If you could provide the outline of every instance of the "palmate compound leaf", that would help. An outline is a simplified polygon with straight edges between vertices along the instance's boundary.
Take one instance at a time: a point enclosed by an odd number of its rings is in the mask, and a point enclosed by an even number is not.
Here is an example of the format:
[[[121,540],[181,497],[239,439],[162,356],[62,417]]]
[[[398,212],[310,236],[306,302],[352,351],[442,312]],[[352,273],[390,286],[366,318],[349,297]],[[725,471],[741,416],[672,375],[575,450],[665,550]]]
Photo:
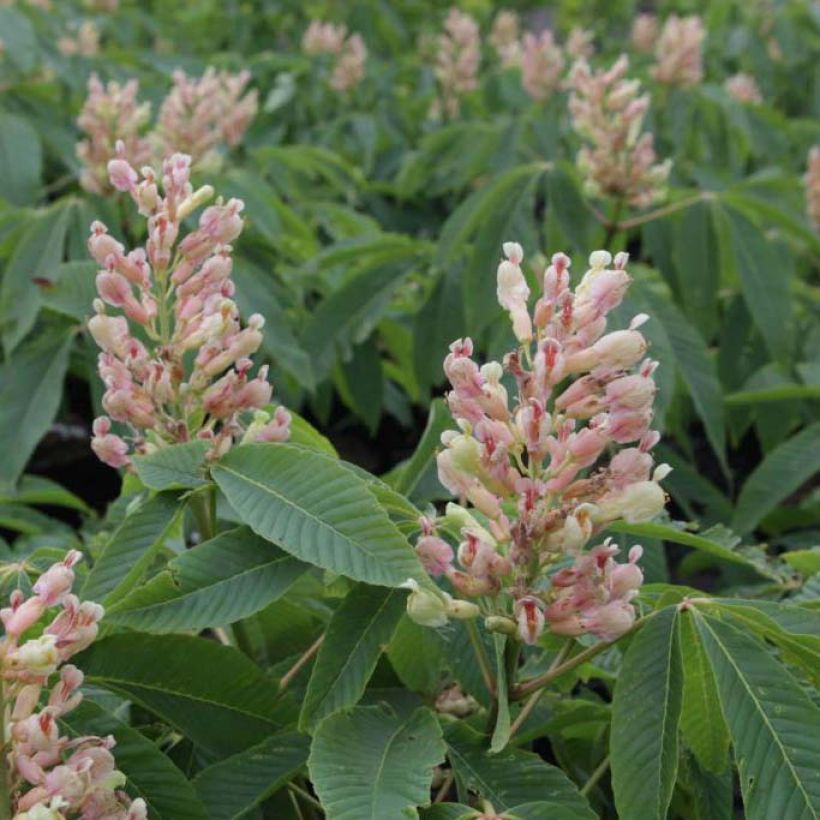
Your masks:
[[[77,656],[74,662],[85,674],[87,683],[108,689],[137,703],[158,716],[209,752],[218,755],[234,754],[260,742],[279,729],[291,716],[287,700],[280,698],[273,682],[240,651],[208,639],[184,635],[151,635],[139,633],[125,633],[103,638]]]
[[[769,820],[773,818],[817,818],[820,813],[820,711],[788,671],[776,661],[763,645],[731,624],[695,611],[696,624],[712,666],[722,709],[731,734],[747,820]]]
[[[299,720],[300,728],[306,730],[314,726],[324,717],[340,709],[355,705],[361,697],[384,648],[390,641],[405,610],[406,591],[359,584],[347,595],[334,614],[328,626],[323,643],[317,656],[303,702]]]
[[[332,714],[320,723],[314,735],[308,765],[311,779],[329,820],[383,820],[387,818],[416,817],[418,805],[429,805],[433,768],[444,760],[445,748],[440,727],[433,713],[423,706],[402,719],[386,706],[356,708]]]
[[[682,674],[677,625],[678,612],[675,606],[660,611],[643,626],[630,643],[618,676],[613,697],[610,745],[613,791],[619,816],[622,820],[664,820],[671,800],[678,764],[678,729],[682,698]]]
[[[356,580],[375,585],[397,587],[409,578],[423,579],[425,575],[413,550],[376,500],[365,481],[331,457],[291,444],[254,444],[235,448],[212,468],[212,475],[234,510],[254,532],[273,542],[300,559]]]
[[[460,720],[448,726],[445,735],[448,746],[448,756],[453,770],[460,800],[465,803],[473,793],[489,801],[497,812],[508,811],[517,806],[530,803],[545,803],[561,808],[556,816],[573,820],[593,820],[596,816],[586,800],[562,770],[545,762],[535,754],[518,750],[508,749],[497,754],[488,754],[487,739]]]
[[[210,820],[237,820],[288,782],[306,764],[309,747],[309,738],[293,730],[276,734],[250,748],[203,769],[194,779],[193,784],[200,798],[207,807]]]
[[[106,612],[106,621],[148,632],[165,632],[202,629],[231,623],[254,614],[279,598],[308,569],[307,565],[255,534],[248,527],[239,527],[219,534],[214,538],[182,553],[169,562],[165,570],[115,603]]]

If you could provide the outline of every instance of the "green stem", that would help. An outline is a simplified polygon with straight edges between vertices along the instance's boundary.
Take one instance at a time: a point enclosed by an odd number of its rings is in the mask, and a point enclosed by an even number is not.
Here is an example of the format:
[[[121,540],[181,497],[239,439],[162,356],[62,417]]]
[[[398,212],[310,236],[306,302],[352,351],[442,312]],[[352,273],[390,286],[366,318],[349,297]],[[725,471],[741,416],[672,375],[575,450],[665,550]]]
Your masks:
[[[608,769],[610,764],[610,757],[607,755],[596,768],[592,773],[587,781],[580,790],[580,794],[587,796],[589,793],[595,786]]]
[[[495,696],[496,687],[487,656],[482,643],[474,620],[466,620],[465,626],[478,661],[484,682],[491,695]]]
[[[619,198],[616,202],[614,209],[612,218],[609,222],[603,245],[603,248],[609,250],[616,235],[621,228],[619,221],[624,205],[624,198]]]
[[[196,529],[199,535],[199,543],[212,539],[216,534],[216,499],[215,488],[211,486],[197,491],[190,496],[190,506]]]
[[[708,191],[704,191],[686,199],[673,203],[640,216],[618,223],[616,219],[612,221],[617,223],[614,227],[617,230],[625,230],[642,225],[655,220],[692,206],[702,201],[707,201],[715,198],[715,193]]]
[[[313,807],[323,812],[324,810],[320,802],[305,790],[299,786],[292,782],[288,784],[287,788],[296,794]]]
[[[511,692],[511,699],[519,700],[528,694],[544,687],[559,677],[600,654],[607,649],[614,645],[617,641],[603,641],[586,649],[564,662],[548,670],[543,674],[522,683]],[[620,640],[639,629],[644,623],[654,616],[655,612],[651,612],[636,621],[630,630],[616,640]]]

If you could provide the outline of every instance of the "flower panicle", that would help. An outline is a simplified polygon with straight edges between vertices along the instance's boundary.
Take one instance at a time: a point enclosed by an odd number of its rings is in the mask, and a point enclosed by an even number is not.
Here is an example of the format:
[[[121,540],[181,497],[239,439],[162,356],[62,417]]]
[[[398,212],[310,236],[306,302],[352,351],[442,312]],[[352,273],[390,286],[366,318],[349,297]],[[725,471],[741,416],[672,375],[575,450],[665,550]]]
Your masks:
[[[358,86],[365,76],[366,64],[368,52],[363,39],[359,33],[348,34],[346,26],[312,19],[302,38],[302,51],[309,56],[327,54],[333,56],[334,62],[329,81],[330,87],[337,92],[346,93]]]
[[[551,30],[547,29],[536,35],[529,32],[525,34],[522,43],[522,52],[521,63],[523,88],[530,97],[537,101],[545,101],[560,88],[565,62],[561,48],[556,42]]]
[[[416,550],[428,573],[447,579],[456,597],[493,599],[487,628],[517,631],[521,640],[534,644],[547,626],[558,634],[575,636],[587,633],[612,641],[629,629],[636,618],[632,599],[641,585],[640,546],[630,549],[627,564],[616,563],[617,548],[608,540],[586,552],[585,546],[613,521],[646,522],[661,512],[667,499],[659,483],[670,471],[666,465],[655,466],[651,453],[660,436],[651,429],[656,388],[653,378],[657,363],[646,357],[648,345],[639,328],[649,317],[638,314],[626,329],[608,330],[608,314],[620,304],[632,279],[626,271],[627,253],[593,252],[588,270],[574,291],[570,286],[570,258],[557,252],[541,278],[540,294],[531,306],[531,288],[522,268],[524,253],[519,243],[507,242],[497,271],[498,302],[508,312],[518,345],[499,362],[475,363],[470,338],[455,340],[443,365],[451,387],[446,399],[457,428],[444,433],[437,461],[439,480],[460,502],[448,504],[443,517],[422,519]],[[450,595],[435,603],[428,591],[416,588],[411,606],[430,625],[455,616]],[[461,541],[454,547],[443,536],[458,532]]]
[[[481,58],[481,43],[478,22],[470,15],[453,6],[449,10],[444,22],[443,30],[438,37],[434,71],[439,84],[440,98],[433,107],[450,118],[458,116],[461,105],[461,98],[478,87],[478,75]]]
[[[569,74],[570,95],[569,106],[574,128],[583,142],[576,161],[585,181],[585,187],[590,196],[606,196],[622,200],[635,207],[647,207],[665,197],[665,184],[671,168],[670,159],[657,164],[652,133],[642,131],[650,102],[649,95],[641,94],[640,81],[626,78],[629,65],[628,58],[623,54],[608,70],[594,72],[583,58],[575,62]]]
[[[208,68],[201,78],[193,78],[180,71],[174,71],[172,88],[161,104],[155,126],[150,129],[151,105],[139,102],[139,85],[135,79],[123,84],[113,81],[103,84],[95,73],[89,79],[87,96],[77,122],[85,137],[77,144],[76,152],[83,165],[79,181],[84,189],[97,194],[108,194],[113,190],[109,177],[108,163],[115,158],[123,159],[137,169],[149,164],[160,164],[163,158],[175,152],[191,155],[193,164],[203,167],[215,167],[220,163],[219,146],[233,147],[239,143],[258,110],[257,91],[246,89],[251,75],[246,71],[235,73]]]
[[[160,174],[148,166],[139,173],[121,156],[108,163],[112,186],[129,194],[149,224],[146,246],[127,252],[100,221],[93,223],[87,247],[100,268],[96,280],[98,296],[88,328],[100,348],[99,373],[106,388],[102,402],[107,415],[94,421],[92,447],[101,460],[113,467],[129,466],[131,452],[145,453],[170,444],[200,439],[210,442],[209,457],[219,457],[237,440],[278,441],[288,438],[290,416],[280,407],[272,416],[264,409],[273,395],[264,365],[251,377],[252,358],[262,343],[263,316],[253,313],[243,328],[234,296],[232,245],[243,229],[243,201],[218,199],[201,212],[197,228],[183,235],[183,220],[213,198],[214,190],[206,185],[194,191],[190,181],[191,156],[175,153],[165,160]],[[125,424],[130,432],[130,443],[112,431],[111,419]]]
[[[74,549],[40,576],[28,597],[19,589],[12,593],[9,606],[0,610],[4,631],[0,646],[4,722],[6,733],[14,820],[57,820],[80,816],[88,820],[145,820],[148,811],[143,799],[131,800],[122,789],[126,778],[117,768],[111,749],[116,745],[113,737],[86,736],[71,738],[61,734],[59,720],[82,702],[83,673],[67,661],[94,642],[104,610],[98,603],[80,601],[71,591],[75,580],[74,568],[83,556]],[[25,634],[50,616],[50,620],[38,637],[25,639]]]
[[[704,77],[702,46],[706,33],[702,19],[695,15],[682,17],[672,14],[666,20],[655,43],[655,64],[652,69],[652,76],[659,82],[666,85],[686,88],[700,84]]]

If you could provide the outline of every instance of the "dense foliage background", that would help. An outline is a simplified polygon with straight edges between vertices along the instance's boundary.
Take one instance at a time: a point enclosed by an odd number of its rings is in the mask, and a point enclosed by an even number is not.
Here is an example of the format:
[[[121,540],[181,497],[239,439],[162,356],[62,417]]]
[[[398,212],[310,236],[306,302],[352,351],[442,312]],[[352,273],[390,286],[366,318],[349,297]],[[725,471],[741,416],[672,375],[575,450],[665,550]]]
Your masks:
[[[812,216],[806,157],[820,138],[820,10],[811,1],[459,3],[481,26],[478,81],[448,109],[434,58],[447,7],[419,0],[351,2],[19,2],[0,6],[0,521],[3,598],[72,546],[89,555],[82,592],[108,608],[103,638],[78,661],[90,686],[74,724],[117,736],[119,764],[156,818],[319,817],[359,818],[412,816],[438,795],[442,805],[421,810],[423,818],[473,817],[478,808],[512,817],[664,817],[735,817],[816,817],[818,754],[791,747],[816,716],[820,566],[820,314],[818,176]],[[236,298],[243,312],[265,316],[265,341],[257,359],[270,365],[276,396],[294,415],[294,441],[314,451],[313,481],[334,486],[317,451],[358,465],[356,491],[412,536],[419,512],[448,498],[436,475],[435,452],[449,419],[441,363],[452,340],[469,335],[486,358],[499,358],[512,344],[508,319],[495,300],[495,271],[503,241],[518,240],[538,270],[559,249],[575,257],[578,274],[592,249],[628,250],[634,282],[617,318],[651,314],[644,332],[660,365],[654,427],[664,434],[657,459],[670,464],[668,518],[613,529],[622,542],[644,544],[642,606],[661,614],[628,644],[629,666],[621,644],[567,674],[538,702],[505,752],[487,757],[481,732],[493,701],[462,625],[429,631],[404,616],[405,593],[378,578],[271,545],[249,515],[219,497],[220,532],[207,545],[185,550],[202,533],[180,499],[204,482],[195,464],[152,464],[122,476],[96,459],[88,444],[101,397],[94,343],[85,328],[96,289],[85,239],[95,218],[132,245],[144,238],[124,195],[81,188],[78,120],[90,78],[139,82],[139,98],[158,109],[176,68],[198,77],[209,67],[249,71],[260,109],[237,146],[222,146],[195,180],[245,201],[246,229],[234,247]],[[562,85],[537,101],[522,86],[522,70],[489,42],[500,6],[519,12],[521,33],[551,28],[562,45],[576,26],[591,31],[590,65],[608,68],[623,51],[651,99],[647,120],[659,160],[672,160],[666,196],[643,209],[592,191],[575,161],[580,145]],[[656,80],[653,54],[635,50],[630,29],[637,14],[700,14],[705,30],[703,79],[684,88]],[[302,36],[312,19],[343,23],[367,45],[363,76],[349,88],[332,87],[333,56],[305,54]],[[627,753],[623,733],[664,765],[609,770],[610,760]],[[550,636],[521,661],[528,676],[543,673],[560,649]],[[442,692],[455,683],[473,720],[442,719]],[[698,626],[672,607],[686,596],[715,596]],[[741,71],[754,79],[760,99],[741,101],[724,82]],[[333,775],[342,759],[362,773],[362,781],[340,789]],[[655,807],[623,784],[643,780],[662,794]],[[618,706],[616,686],[631,687],[635,715]],[[671,645],[683,660],[657,671],[658,655]],[[725,761],[731,741],[741,777]],[[766,700],[782,686],[784,703]]]

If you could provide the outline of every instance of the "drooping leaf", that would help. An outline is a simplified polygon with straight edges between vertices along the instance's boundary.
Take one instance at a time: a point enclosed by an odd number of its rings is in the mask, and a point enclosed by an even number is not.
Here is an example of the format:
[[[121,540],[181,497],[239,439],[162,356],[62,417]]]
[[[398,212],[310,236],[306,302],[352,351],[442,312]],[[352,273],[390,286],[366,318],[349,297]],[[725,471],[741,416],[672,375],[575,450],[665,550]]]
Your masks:
[[[256,613],[281,596],[307,570],[307,566],[279,548],[256,535],[245,526],[222,533],[173,559],[164,571],[116,602],[107,610],[106,619],[110,622],[148,632],[164,632],[201,629],[231,623]]]
[[[417,446],[411,457],[401,467],[393,484],[394,488],[399,492],[406,495],[411,495],[426,470],[434,461],[436,452],[440,445],[440,439],[441,433],[448,429],[453,423],[452,418],[443,400],[435,399],[430,406],[427,423]]]
[[[182,635],[154,635],[128,633],[102,638],[72,661],[85,673],[87,683],[103,687],[135,701],[211,752],[222,755],[237,753],[262,740],[282,727],[285,706],[277,698],[277,691],[272,681],[241,652],[208,639]]]
[[[682,709],[680,725],[682,736],[702,767],[710,772],[719,773],[725,770],[728,761],[729,733],[719,705],[714,677],[699,634],[694,625],[690,614],[684,612],[679,619],[681,655],[684,673]]]
[[[114,602],[134,588],[160,548],[169,536],[184,508],[179,502],[177,493],[167,492],[143,500],[131,511],[114,531],[105,544],[102,552],[90,570],[82,588],[82,597],[100,602],[106,605]]]
[[[36,446],[51,424],[59,408],[72,339],[70,331],[63,327],[22,346],[0,366],[0,450],[3,454],[0,464],[0,491],[7,493],[18,479]]]
[[[11,503],[54,506],[77,510],[83,512],[90,512],[88,505],[79,497],[56,482],[43,476],[35,475],[23,475],[15,488],[9,492],[0,492],[0,503]]]
[[[682,674],[677,624],[677,607],[670,607],[659,612],[641,628],[631,642],[618,675],[613,697],[610,745],[613,790],[619,816],[625,820],[664,820],[670,803],[678,766],[678,730],[682,698]]]
[[[155,743],[108,712],[100,705],[86,698],[79,706],[61,718],[74,735],[83,736],[89,735],[103,737],[112,735],[116,742],[115,752],[117,766],[126,776],[136,795],[145,799],[150,817],[159,820],[208,820],[210,814],[187,778],[160,749]]]
[[[380,507],[364,482],[334,459],[293,445],[279,444],[257,444],[234,448],[211,470],[216,482],[243,521],[262,537],[267,538],[302,560],[367,583],[397,587],[410,577],[423,577],[424,573],[412,548]]]
[[[429,805],[433,767],[443,761],[445,749],[440,728],[433,713],[428,708],[419,708],[403,720],[387,707],[357,707],[331,715],[319,724],[315,733],[308,762],[311,779],[329,820],[378,820],[389,817],[416,817],[416,806]]]
[[[644,292],[652,311],[652,317],[663,324],[675,355],[676,363],[698,413],[704,425],[707,438],[720,462],[724,472],[728,474],[725,452],[725,422],[721,388],[718,378],[715,363],[698,331],[693,328],[671,301],[646,288]]]
[[[70,200],[63,200],[56,203],[33,218],[17,244],[0,281],[0,334],[6,354],[11,354],[33,326],[41,304],[41,298],[37,279],[52,281],[57,278],[59,266],[63,258],[65,240],[72,204]]]
[[[0,111],[0,196],[17,206],[26,206],[35,204],[40,189],[42,168],[42,151],[39,136],[25,118]],[[3,13],[11,10],[3,9]]]
[[[496,721],[491,738],[490,753],[498,753],[505,748],[510,738],[511,728],[507,668],[505,653],[507,641],[505,636],[495,633],[493,637],[496,661],[496,696],[497,712]]]
[[[254,746],[204,769],[194,778],[193,784],[200,798],[208,808],[208,815],[211,820],[238,820],[289,781],[306,764],[309,748],[309,740],[307,736],[291,731],[276,734]]]
[[[506,811],[517,805],[541,801],[561,806],[573,820],[592,820],[596,816],[588,803],[561,769],[548,764],[535,754],[517,750],[508,749],[498,754],[488,755],[484,737],[461,721],[448,726],[445,735],[448,746],[448,757],[455,772],[455,777],[460,800],[468,801],[470,792],[474,792],[490,802],[497,812]]]
[[[299,723],[301,729],[308,729],[333,712],[356,704],[361,697],[384,648],[388,644],[405,609],[406,592],[359,584],[346,597],[332,617],[316,659],[304,698]]]
[[[820,470],[820,422],[816,422],[770,452],[747,479],[739,495],[731,528],[741,533],[748,533],[776,506]]]
[[[783,361],[788,355],[790,347],[791,309],[787,266],[779,259],[774,247],[751,221],[733,207],[726,207],[721,216],[720,225],[727,230],[732,252],[728,257],[733,259],[745,302],[773,357]]]
[[[713,669],[722,708],[731,734],[746,815],[750,820],[767,820],[772,817],[817,817],[820,812],[820,780],[817,776],[820,760],[820,712],[790,674],[755,640],[727,623],[698,615],[696,622]]]

